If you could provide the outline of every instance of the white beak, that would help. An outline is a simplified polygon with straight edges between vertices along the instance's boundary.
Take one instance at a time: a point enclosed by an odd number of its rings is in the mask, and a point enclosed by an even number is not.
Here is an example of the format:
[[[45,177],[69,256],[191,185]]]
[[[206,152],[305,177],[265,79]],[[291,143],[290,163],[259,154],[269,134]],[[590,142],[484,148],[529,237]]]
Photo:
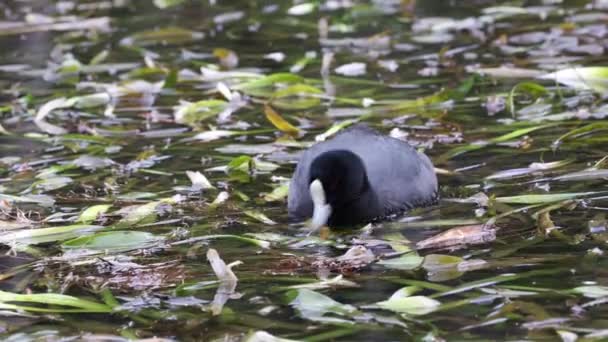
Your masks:
[[[309,190],[314,205],[313,214],[311,225],[312,230],[315,231],[326,225],[331,214],[332,210],[331,206],[326,202],[326,197],[324,189],[322,184],[320,180],[316,179],[310,184]]]

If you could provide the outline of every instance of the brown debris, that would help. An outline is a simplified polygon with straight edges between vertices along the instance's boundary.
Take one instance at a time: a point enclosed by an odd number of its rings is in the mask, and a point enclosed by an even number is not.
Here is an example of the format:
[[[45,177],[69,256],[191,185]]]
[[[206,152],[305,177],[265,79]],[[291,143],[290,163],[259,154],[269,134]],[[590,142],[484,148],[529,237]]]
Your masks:
[[[416,245],[416,249],[440,249],[445,248],[454,250],[464,248],[468,245],[484,244],[495,240],[497,227],[490,224],[479,224],[475,225],[460,226],[450,229],[425,240],[419,241]]]

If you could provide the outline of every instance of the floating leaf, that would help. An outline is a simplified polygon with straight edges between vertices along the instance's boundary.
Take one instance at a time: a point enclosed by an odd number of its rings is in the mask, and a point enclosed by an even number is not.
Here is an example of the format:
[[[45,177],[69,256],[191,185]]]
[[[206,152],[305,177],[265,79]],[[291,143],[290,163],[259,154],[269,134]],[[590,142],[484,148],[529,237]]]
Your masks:
[[[250,93],[256,89],[274,86],[282,84],[292,84],[301,83],[305,80],[301,76],[290,73],[277,73],[261,77],[233,86],[232,88],[237,90],[241,90],[246,93]]]
[[[244,155],[242,156],[236,157],[231,160],[227,166],[228,171],[239,170],[243,171],[248,172],[252,171],[255,167],[255,162],[253,158],[249,156]]]
[[[535,69],[527,69],[503,66],[496,68],[477,68],[473,71],[480,74],[498,78],[512,79],[515,78],[525,78],[527,79],[542,76],[544,71]]]
[[[365,74],[366,72],[366,64],[364,63],[358,62],[355,62],[347,64],[338,67],[335,70],[336,73],[345,76],[361,76]]]
[[[90,108],[107,105],[111,100],[110,94],[103,92],[105,93],[98,93],[81,96],[74,97],[69,99],[68,102],[73,102],[73,106],[76,108]]]
[[[270,202],[280,201],[284,199],[288,196],[289,188],[289,184],[281,184],[273,189],[273,191],[264,195],[263,197],[265,201]]]
[[[155,6],[161,9],[165,9],[167,8],[176,6],[184,2],[186,0],[155,0],[153,1]]]
[[[110,313],[113,309],[108,305],[61,294],[46,293],[34,294],[18,294],[4,291],[0,291],[0,308],[14,310],[21,310],[33,312],[39,312],[50,313],[54,312],[95,313]],[[32,303],[41,305],[41,307],[32,307],[14,304],[7,304],[12,303]],[[47,307],[49,305],[54,306],[58,306],[57,308]]]
[[[320,105],[320,96],[324,92],[316,87],[304,84],[295,84],[275,91],[271,96],[270,101],[274,106],[284,109],[293,109],[304,110]]]
[[[434,236],[418,242],[415,246],[419,249],[438,248],[451,248],[449,249],[463,248],[468,245],[483,244],[496,240],[496,230],[494,226],[483,224],[478,225],[474,225],[455,227]]]
[[[103,232],[88,236],[81,237],[67,241],[61,245],[63,249],[82,249],[94,251],[107,251],[117,253],[137,249],[144,249],[156,246],[162,242],[163,238],[148,232],[134,231],[113,231],[109,232]]]
[[[186,173],[192,184],[192,187],[194,191],[206,189],[211,189],[215,188],[209,181],[201,172],[197,171],[196,172],[192,171],[186,171]]]
[[[586,297],[593,298],[597,298],[608,297],[608,286],[592,285],[588,285],[590,286],[582,286],[574,288],[572,291],[583,295]]]
[[[243,342],[298,342],[297,340],[287,339],[281,338],[270,334],[270,333],[263,331],[258,331],[251,333],[244,337],[242,341]]]
[[[518,93],[525,93],[531,96],[535,99],[548,94],[548,92],[546,88],[536,83],[532,82],[523,82],[514,86],[511,90],[509,94],[508,101],[510,110],[512,115],[515,115],[516,110],[515,109],[515,98]]]
[[[608,169],[590,169],[586,170],[575,172],[570,173],[559,176],[553,178],[553,180],[558,181],[582,181],[602,179],[608,179]]]
[[[559,161],[544,163],[532,163],[529,167],[525,168],[509,169],[510,170],[499,171],[488,176],[484,179],[490,180],[499,179],[508,179],[526,175],[537,172],[540,172],[546,170],[550,170],[561,167],[565,165],[570,164],[573,160],[563,160]]]
[[[352,119],[350,120],[345,120],[341,122],[335,124],[331,127],[325,132],[321,134],[316,136],[315,139],[317,142],[324,141],[328,138],[332,136],[341,130],[349,126],[358,122],[359,120]]]
[[[424,296],[398,297],[393,296],[387,301],[378,302],[377,305],[381,308],[399,313],[402,313],[410,315],[424,315],[434,311],[442,304],[438,301]]]
[[[89,225],[72,225],[68,226],[62,226],[42,228],[22,230],[7,232],[0,234],[0,243],[8,245],[15,243],[18,244],[30,245],[59,241],[69,239],[78,236],[87,235],[104,228],[103,226]]]
[[[172,243],[172,245],[178,245],[197,242],[199,241],[203,241],[217,239],[231,239],[236,240],[242,242],[249,243],[265,249],[270,248],[271,244],[269,241],[264,240],[245,237],[244,236],[225,234],[217,234],[213,235],[200,236],[179,241]]]
[[[302,289],[317,290],[330,288],[347,287],[360,287],[357,283],[344,279],[342,275],[339,275],[334,278],[329,279],[325,279],[318,282],[290,286],[289,288],[294,289]]]
[[[178,27],[167,27],[154,30],[144,31],[135,34],[129,37],[123,38],[120,42],[121,45],[126,46],[147,46],[159,44],[180,44],[202,39],[205,35],[202,33],[189,30]]]
[[[268,154],[276,151],[281,148],[273,144],[230,144],[214,149],[219,152],[229,154],[249,154],[253,155],[260,154]]]
[[[0,194],[0,200],[5,201],[11,203],[34,203],[43,206],[50,207],[54,205],[55,201],[52,197],[45,195],[35,195],[31,194],[27,195],[17,196],[5,194]]]
[[[72,183],[73,179],[71,177],[59,176],[50,176],[32,184],[32,188],[39,189],[45,191],[51,191],[59,189],[64,187]]]
[[[88,208],[83,211],[79,216],[76,222],[80,222],[85,224],[89,224],[95,221],[101,215],[105,214],[109,209],[113,205],[96,205]]]
[[[264,107],[264,111],[267,119],[277,128],[283,132],[296,137],[299,133],[299,129],[295,127],[281,117],[281,115],[274,110],[270,105],[266,104]]]
[[[155,221],[157,217],[157,209],[161,202],[155,201],[143,205],[139,205],[131,206],[121,209],[120,213],[123,214],[123,218],[114,225],[115,228],[129,228],[136,225],[146,224],[151,223]]]
[[[356,312],[356,308],[350,305],[340,303],[334,300],[329,297],[314,291],[306,289],[298,289],[296,290],[292,290],[287,293],[287,297],[290,299],[289,303],[300,315],[303,318],[315,321],[342,323],[347,323],[350,321],[332,317],[326,317],[325,315],[330,313],[342,316],[351,316]]]
[[[300,3],[302,4],[295,5],[288,9],[287,14],[295,16],[301,16],[309,14],[313,12],[316,6],[314,3]]]
[[[218,130],[213,130],[211,131],[207,131],[199,133],[192,137],[192,139],[207,142],[239,134],[241,133],[236,131]]]
[[[276,225],[277,223],[269,218],[264,214],[258,211],[251,210],[247,210],[243,212],[244,214],[261,222],[268,225]]]
[[[229,49],[221,48],[217,48],[213,50],[213,55],[218,58],[221,66],[227,69],[232,69],[237,67],[239,62],[238,55],[233,51]]]
[[[448,255],[434,254],[429,254],[424,257],[424,261],[422,266],[427,272],[427,276],[430,281],[439,282],[454,279],[459,277],[464,273],[457,267],[463,260],[461,257]]]
[[[548,124],[544,125],[536,126],[526,128],[522,128],[501,136],[483,142],[473,143],[465,146],[457,147],[445,153],[438,158],[440,161],[444,161],[465,153],[481,149],[485,147],[493,145],[499,143],[505,142],[541,129],[555,126],[555,124]]]
[[[598,192],[580,192],[578,193],[566,193],[544,194],[535,194],[514,196],[502,197],[498,197],[494,200],[501,203],[522,204],[538,204],[556,202],[594,195]]]
[[[552,80],[576,89],[588,90],[592,90],[599,93],[606,93],[608,90],[608,67],[575,67],[561,70],[538,77],[542,79]]]
[[[204,120],[218,115],[227,108],[228,102],[221,100],[203,100],[197,102],[191,103],[183,101],[180,105],[174,108],[174,118],[177,123],[186,124],[190,126],[196,126]]]
[[[420,256],[416,253],[408,253],[397,258],[387,259],[382,260],[377,263],[391,269],[406,270],[412,270],[416,269],[422,265],[424,258]]]

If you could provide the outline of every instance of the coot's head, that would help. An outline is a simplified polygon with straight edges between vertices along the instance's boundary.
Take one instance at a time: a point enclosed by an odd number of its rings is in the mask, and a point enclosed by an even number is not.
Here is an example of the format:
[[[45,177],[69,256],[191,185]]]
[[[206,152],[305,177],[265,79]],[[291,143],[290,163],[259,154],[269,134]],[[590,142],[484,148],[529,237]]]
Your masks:
[[[359,156],[347,150],[333,150],[322,153],[312,161],[310,168],[309,188],[314,207],[312,222],[312,228],[317,229],[331,221],[332,215],[341,217],[349,214],[342,211],[348,210],[349,204],[359,199],[368,189],[369,185],[365,168],[363,163]]]

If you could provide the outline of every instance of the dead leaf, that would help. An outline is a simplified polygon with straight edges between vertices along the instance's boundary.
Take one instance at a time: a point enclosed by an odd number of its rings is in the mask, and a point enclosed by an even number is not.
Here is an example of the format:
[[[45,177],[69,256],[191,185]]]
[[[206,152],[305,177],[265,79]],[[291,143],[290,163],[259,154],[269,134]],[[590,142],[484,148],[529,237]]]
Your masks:
[[[484,244],[496,240],[496,227],[492,225],[484,224],[475,225],[461,226],[450,229],[432,237],[418,242],[416,245],[417,249],[443,248],[456,249],[464,248],[468,245]]]

